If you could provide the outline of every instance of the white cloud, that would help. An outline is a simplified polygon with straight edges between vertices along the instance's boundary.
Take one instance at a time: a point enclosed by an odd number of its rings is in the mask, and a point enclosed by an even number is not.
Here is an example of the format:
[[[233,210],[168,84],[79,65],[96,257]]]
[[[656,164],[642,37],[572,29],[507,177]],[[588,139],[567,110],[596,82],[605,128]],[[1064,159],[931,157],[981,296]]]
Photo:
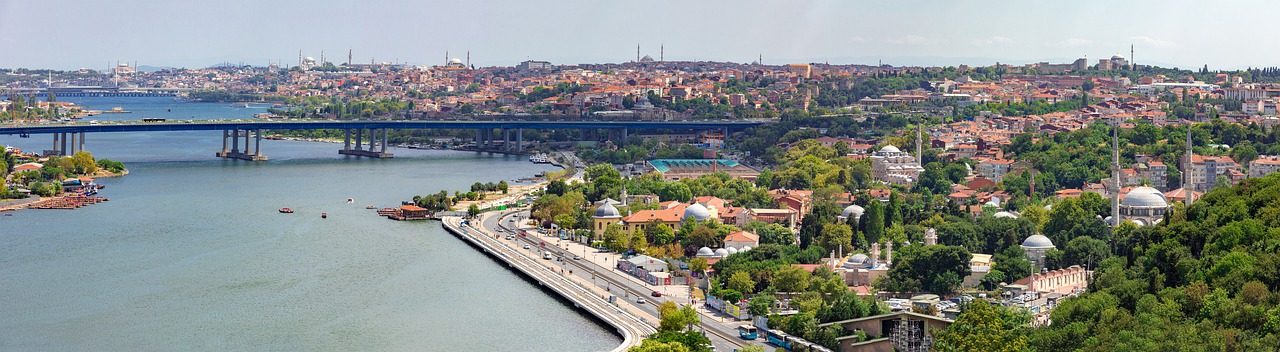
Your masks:
[[[972,44],[976,46],[990,46],[996,44],[1001,44],[1008,43],[1012,41],[1010,38],[1002,36],[992,36],[992,37],[980,39],[972,41]]]
[[[1093,40],[1078,38],[1069,38],[1062,42],[1061,45],[1069,47],[1080,46],[1085,46],[1093,44]]]
[[[855,43],[868,43],[872,40],[861,36],[854,36],[849,38],[849,41]]]
[[[1163,48],[1170,48],[1178,46],[1178,44],[1174,42],[1166,40],[1144,36],[1133,36],[1129,38],[1133,41],[1138,42],[1138,44],[1143,44],[1154,47]]]
[[[933,42],[928,38],[913,34],[909,34],[904,36],[895,38],[889,38],[884,41],[893,44],[920,45],[925,44]]]

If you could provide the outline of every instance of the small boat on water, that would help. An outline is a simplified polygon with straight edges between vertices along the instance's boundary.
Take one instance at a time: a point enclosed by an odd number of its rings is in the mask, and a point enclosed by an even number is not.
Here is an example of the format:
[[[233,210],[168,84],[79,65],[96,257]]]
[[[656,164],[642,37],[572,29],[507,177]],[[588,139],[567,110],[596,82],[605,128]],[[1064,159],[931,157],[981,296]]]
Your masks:
[[[322,212],[321,217],[323,218],[327,218],[327,212]]]
[[[348,198],[346,202],[348,203],[346,204],[351,204],[355,201],[351,198]]]
[[[294,213],[294,212],[291,208],[285,207],[278,210],[281,213]]]
[[[368,205],[364,208],[369,209],[376,209],[378,208],[374,205]]]

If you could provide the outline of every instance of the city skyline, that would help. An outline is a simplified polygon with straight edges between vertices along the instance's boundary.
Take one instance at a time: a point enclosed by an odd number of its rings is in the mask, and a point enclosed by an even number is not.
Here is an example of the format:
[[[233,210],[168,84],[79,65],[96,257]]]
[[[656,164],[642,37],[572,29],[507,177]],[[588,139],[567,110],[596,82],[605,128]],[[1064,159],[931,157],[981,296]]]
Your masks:
[[[1067,62],[1086,56],[1091,62],[1117,54],[1129,58],[1130,44],[1136,49],[1136,63],[1187,68],[1233,69],[1276,65],[1271,60],[1280,50],[1252,43],[1254,36],[1221,36],[1205,18],[1225,18],[1244,23],[1266,20],[1268,11],[1239,11],[1244,8],[1265,8],[1265,3],[1254,1],[1236,2],[1237,6],[1199,6],[1191,1],[1110,3],[1089,1],[1063,8],[1023,2],[874,4],[819,1],[796,4],[759,1],[682,3],[663,1],[642,6],[571,1],[465,3],[384,1],[359,7],[331,1],[257,3],[237,0],[216,7],[194,3],[100,2],[78,1],[49,3],[0,1],[0,44],[8,49],[0,59],[0,67],[16,68],[95,69],[117,61],[146,65],[196,68],[227,62],[262,66],[272,61],[295,66],[298,53],[342,64],[351,50],[354,63],[391,62],[427,65],[444,63],[445,53],[461,58],[469,51],[476,66],[511,66],[528,59],[564,64],[633,61],[639,44],[641,54],[671,60],[750,62],[762,56],[765,63],[824,62],[838,64],[949,65],[989,65],[994,63]],[[1256,28],[1262,38],[1276,29]]]

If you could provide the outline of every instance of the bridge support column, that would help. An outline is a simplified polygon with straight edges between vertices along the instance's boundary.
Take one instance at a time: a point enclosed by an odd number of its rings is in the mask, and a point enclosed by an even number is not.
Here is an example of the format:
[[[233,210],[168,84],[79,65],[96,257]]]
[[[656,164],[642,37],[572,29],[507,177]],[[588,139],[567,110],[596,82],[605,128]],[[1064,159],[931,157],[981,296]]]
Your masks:
[[[232,129],[232,148],[231,153],[236,154],[240,153],[239,144],[239,136],[240,132],[239,129]]]
[[[62,133],[62,138],[61,142],[62,144],[59,150],[60,150],[60,155],[65,156],[67,155],[66,150],[67,152],[67,147],[68,143],[67,139],[68,137],[67,133]]]
[[[86,136],[85,132],[80,132],[80,139],[79,150],[83,151],[85,147],[85,136]]]
[[[517,129],[516,132],[516,151],[519,152],[523,152],[523,139],[522,135],[523,133],[523,129]]]
[[[45,152],[46,156],[59,155],[59,151],[60,135],[59,133],[53,133],[53,144],[52,149]]]
[[[351,142],[351,130],[349,129],[344,129],[344,146],[343,150],[350,150]]]
[[[254,153],[256,157],[262,157],[261,148],[261,142],[262,138],[261,134],[261,130],[260,129],[255,131],[255,153]]]
[[[626,144],[629,137],[629,132],[628,128],[623,127],[621,131],[622,136],[619,145],[623,145]]]
[[[363,144],[364,134],[363,128],[356,128],[355,131],[356,138],[354,147],[351,146],[350,139],[351,132],[349,129],[345,131],[346,142],[343,149],[339,150],[339,155],[346,155],[367,157],[380,158],[390,158],[394,156],[390,153],[386,153],[386,128],[382,129],[382,142],[381,151],[378,151],[378,144],[377,129],[370,128],[368,132],[368,140],[369,144],[366,150]]]
[[[70,133],[69,134],[69,149],[67,155],[74,155],[76,151],[76,140],[77,134],[76,132],[72,132]]]

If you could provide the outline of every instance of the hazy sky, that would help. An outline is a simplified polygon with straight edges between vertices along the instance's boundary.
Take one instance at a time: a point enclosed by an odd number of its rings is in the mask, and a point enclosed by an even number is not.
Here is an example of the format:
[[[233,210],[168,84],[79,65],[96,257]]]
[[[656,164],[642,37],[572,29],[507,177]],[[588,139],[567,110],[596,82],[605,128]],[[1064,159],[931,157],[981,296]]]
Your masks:
[[[470,50],[472,64],[512,66],[525,59],[547,60],[557,64],[634,61],[637,43],[645,54],[658,58],[660,45],[665,46],[665,59],[749,62],[763,54],[765,63],[814,62],[874,64],[878,58],[895,65],[919,65],[1064,62],[1086,55],[1091,63],[1118,53],[1128,58],[1130,42],[1136,47],[1137,62],[1181,67],[1240,68],[1248,66],[1280,66],[1280,47],[1271,42],[1280,32],[1272,23],[1280,12],[1280,6],[1270,1],[956,1],[656,0],[634,1],[486,1],[322,0],[300,1],[243,0],[203,1],[0,0],[0,67],[57,68],[101,68],[118,60],[156,66],[203,67],[223,62],[243,62],[260,66],[276,60],[295,66],[299,50],[306,55],[345,63],[348,49],[354,50],[354,62],[395,61],[422,64],[442,64],[446,51],[458,58]]]

